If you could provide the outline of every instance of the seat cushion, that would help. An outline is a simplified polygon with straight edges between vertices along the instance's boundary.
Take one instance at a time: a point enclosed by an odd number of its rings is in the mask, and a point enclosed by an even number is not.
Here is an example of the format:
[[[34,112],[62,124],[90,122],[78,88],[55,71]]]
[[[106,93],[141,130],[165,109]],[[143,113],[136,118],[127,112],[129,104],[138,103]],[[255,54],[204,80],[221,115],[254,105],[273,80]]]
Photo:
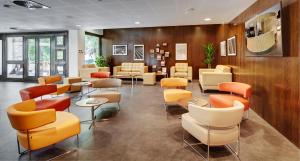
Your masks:
[[[57,84],[57,92],[54,93],[57,95],[58,95],[68,92],[70,90],[70,86],[72,85],[68,84]]]
[[[132,70],[131,68],[132,72],[140,72],[144,70],[144,63],[132,63]]]
[[[164,99],[166,103],[170,103],[177,102],[184,100],[188,100],[192,99],[192,92],[190,91],[185,90],[181,89],[167,89],[165,90],[164,91]]]
[[[128,72],[130,72],[132,69],[132,63],[122,63],[121,67],[121,71]]]
[[[250,108],[250,104],[248,100],[240,96],[225,94],[219,94],[221,95],[216,94],[209,96],[209,101],[212,106],[217,108],[221,108],[232,107],[233,105],[233,101],[236,100],[237,100],[244,104],[244,111],[246,111]]]
[[[160,84],[161,82],[161,87],[167,87],[165,88],[174,87],[187,87],[188,83],[188,80],[184,78],[163,78],[162,80],[161,78]]]
[[[72,136],[76,135],[80,133],[80,120],[76,116],[71,113],[65,112],[56,112],[56,121],[38,128],[33,129],[29,131],[30,137],[30,142],[31,150],[35,150],[38,149],[57,143],[66,139]],[[26,133],[22,132],[18,132],[18,138],[20,143],[24,148],[28,148],[27,143],[27,138]]]
[[[128,76],[132,73],[131,72],[127,72],[121,71],[116,73],[118,74],[116,75]]]
[[[120,102],[121,98],[121,93],[117,91],[108,91],[110,90],[105,91],[101,90],[101,91],[94,92],[88,96],[93,98],[97,97],[101,97],[109,99],[108,100],[107,104],[108,103],[116,103]]]
[[[221,65],[217,65],[214,71],[214,72],[221,73],[230,73],[231,72],[231,68],[227,66]]]
[[[36,101],[37,109],[38,110],[51,109],[55,109],[57,111],[63,111],[69,107],[71,103],[71,101],[70,97],[61,97],[57,98],[49,99],[38,100]]]
[[[186,72],[175,72],[174,75],[176,77],[187,77],[188,75],[188,73]]]
[[[236,126],[232,128],[221,129],[223,128],[212,128],[211,126],[210,135],[210,146],[218,146],[228,144],[237,141],[238,137],[238,127]],[[203,143],[207,145],[208,141],[208,127],[206,126],[200,126],[200,122],[199,124],[195,119],[193,119],[189,113],[186,113],[182,115],[182,127],[187,131],[193,136]]]

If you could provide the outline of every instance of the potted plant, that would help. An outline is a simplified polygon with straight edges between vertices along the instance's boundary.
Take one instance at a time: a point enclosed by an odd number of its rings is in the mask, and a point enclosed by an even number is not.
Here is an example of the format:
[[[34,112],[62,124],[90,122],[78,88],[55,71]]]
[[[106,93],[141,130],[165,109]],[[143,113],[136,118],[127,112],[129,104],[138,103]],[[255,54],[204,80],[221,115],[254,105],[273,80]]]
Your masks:
[[[99,67],[108,67],[109,65],[106,60],[104,56],[97,56],[95,60],[95,64]]]
[[[204,46],[205,57],[204,62],[204,63],[208,65],[208,68],[211,68],[211,65],[214,59],[215,47],[214,49],[213,43],[208,43],[208,44]]]

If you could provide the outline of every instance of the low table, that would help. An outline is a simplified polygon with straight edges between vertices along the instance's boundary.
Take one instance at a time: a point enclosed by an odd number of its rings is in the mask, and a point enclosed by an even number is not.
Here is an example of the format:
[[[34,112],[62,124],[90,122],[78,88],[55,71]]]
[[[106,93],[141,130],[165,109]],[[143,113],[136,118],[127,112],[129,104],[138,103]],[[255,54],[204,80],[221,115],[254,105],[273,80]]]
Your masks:
[[[88,88],[87,89],[87,91],[88,92],[84,93],[82,88],[80,94],[78,97],[80,98],[77,100],[81,100],[83,96],[84,96],[94,91],[89,91],[89,88],[92,83],[90,82],[82,81],[84,82],[79,82],[71,84],[74,86],[79,86],[83,88],[84,87]]]
[[[83,108],[90,108],[91,110],[91,120],[87,120],[81,121],[81,123],[90,122],[91,122],[90,127],[89,125],[89,129],[93,126],[94,126],[95,121],[96,117],[94,114],[95,110],[101,106],[102,105],[108,102],[108,99],[107,98],[103,98],[99,97],[97,98],[89,98],[81,100],[76,102],[76,105]],[[87,103],[90,101],[94,101],[96,103]]]

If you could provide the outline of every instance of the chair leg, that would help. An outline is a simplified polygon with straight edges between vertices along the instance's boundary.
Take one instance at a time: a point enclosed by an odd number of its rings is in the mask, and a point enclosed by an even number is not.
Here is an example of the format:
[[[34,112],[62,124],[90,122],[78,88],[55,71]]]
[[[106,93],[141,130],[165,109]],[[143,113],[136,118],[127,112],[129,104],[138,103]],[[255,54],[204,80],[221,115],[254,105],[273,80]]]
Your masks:
[[[209,161],[210,159],[210,145],[209,147],[210,143],[210,128],[208,125],[208,130],[207,143],[207,160]]]
[[[118,103],[118,111],[120,111],[120,103],[118,101],[117,105]]]
[[[79,137],[77,133],[76,138],[77,149],[78,147],[79,149]]]

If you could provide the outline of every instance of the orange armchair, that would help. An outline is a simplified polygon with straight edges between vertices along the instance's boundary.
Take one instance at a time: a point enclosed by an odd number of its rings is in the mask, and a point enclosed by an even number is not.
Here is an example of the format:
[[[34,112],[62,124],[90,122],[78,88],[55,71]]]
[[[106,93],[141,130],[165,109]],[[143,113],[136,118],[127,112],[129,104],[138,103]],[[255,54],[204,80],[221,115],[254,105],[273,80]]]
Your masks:
[[[47,76],[38,78],[38,83],[41,85],[54,84],[57,86],[57,91],[52,94],[58,95],[63,94],[69,91],[71,86],[70,84],[55,84],[56,83],[57,83],[62,81],[62,77],[60,75],[57,75],[53,76]]]
[[[214,107],[221,108],[232,107],[233,105],[234,100],[240,101],[240,102],[244,104],[244,111],[248,111],[250,107],[250,103],[249,100],[252,94],[252,87],[249,85],[244,83],[234,82],[226,82],[224,83],[220,83],[219,86],[219,90],[222,91],[229,92],[232,94],[213,94],[209,96],[209,100],[210,104]]]
[[[36,110],[53,109],[54,109],[57,111],[63,111],[69,107],[71,103],[71,101],[70,97],[66,96],[62,97],[52,98],[50,98],[38,100],[36,102]],[[40,97],[53,93],[57,91],[57,86],[55,85],[41,85],[39,86],[35,86],[23,89],[19,92],[22,99],[24,101]]]
[[[28,100],[23,102],[12,105],[7,108],[7,114],[11,124],[13,128],[17,130],[17,134],[18,152],[22,155],[29,151],[29,156],[31,156],[31,151],[46,147],[47,146],[52,145],[73,136],[77,135],[77,140],[80,132],[80,120],[74,115],[70,113],[66,112],[57,112],[53,109],[51,109],[36,111],[36,102],[33,100]],[[28,151],[20,152],[20,145]]]

